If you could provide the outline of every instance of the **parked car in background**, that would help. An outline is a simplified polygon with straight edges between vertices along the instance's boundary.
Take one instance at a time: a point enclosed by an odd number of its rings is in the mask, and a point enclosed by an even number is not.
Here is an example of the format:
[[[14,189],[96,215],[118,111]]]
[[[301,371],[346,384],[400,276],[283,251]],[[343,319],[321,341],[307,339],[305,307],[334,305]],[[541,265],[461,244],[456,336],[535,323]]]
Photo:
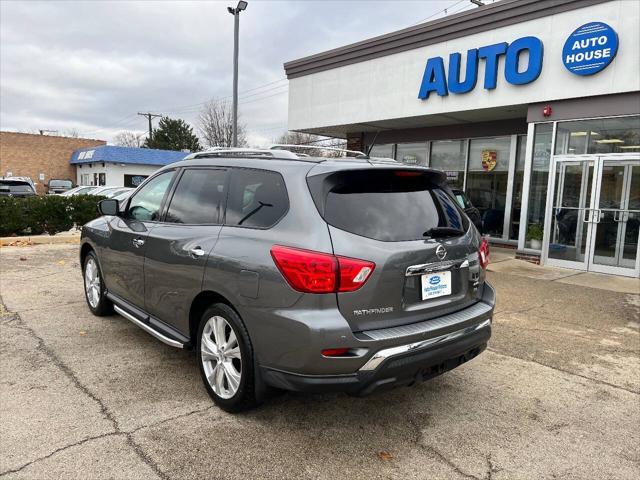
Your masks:
[[[35,188],[30,179],[22,177],[8,177],[6,178],[0,178],[0,196],[22,197],[35,196],[36,194]]]
[[[104,193],[105,192],[98,194],[101,195],[105,196],[108,198],[114,198],[124,193],[130,194],[134,189],[129,187],[119,187],[110,192]]]
[[[227,411],[244,410],[260,402],[266,386],[307,392],[340,391],[359,395],[429,379],[455,368],[483,352],[489,339],[496,292],[485,280],[489,248],[450,193],[443,172],[366,157],[343,159],[301,156],[282,150],[225,150],[193,154],[154,173],[124,201],[105,199],[98,206],[103,215],[82,227],[80,259],[88,308],[99,317],[115,311],[164,343],[177,348],[194,349],[204,386],[215,403]]]
[[[457,189],[452,189],[453,193],[458,203],[464,210],[467,215],[471,220],[481,234],[483,233],[483,229],[482,218],[480,213],[478,209],[473,205],[468,197],[464,191]]]
[[[65,192],[59,195],[64,196],[68,196],[83,195],[87,194],[96,188],[95,186],[78,186]]]
[[[120,202],[122,202],[128,198],[132,193],[135,189],[133,188],[127,188],[126,190],[119,193],[109,198],[117,199]]]
[[[94,189],[87,193],[90,195],[100,196],[104,196],[110,198],[128,189],[128,187],[116,186],[101,186]]]
[[[60,194],[70,190],[73,188],[73,182],[68,179],[51,179],[47,185],[48,190],[47,194]]]

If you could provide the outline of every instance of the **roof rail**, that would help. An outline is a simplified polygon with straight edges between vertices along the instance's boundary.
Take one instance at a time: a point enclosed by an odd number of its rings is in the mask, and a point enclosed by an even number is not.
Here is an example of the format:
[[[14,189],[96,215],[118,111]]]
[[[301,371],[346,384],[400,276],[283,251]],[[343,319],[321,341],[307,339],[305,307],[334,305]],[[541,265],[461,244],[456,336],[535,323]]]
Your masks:
[[[296,149],[319,150],[327,150],[327,151],[343,153],[346,158],[350,153],[355,157],[365,158],[367,156],[364,152],[333,147],[310,145],[281,144],[274,144],[269,147],[269,149],[274,150],[289,151],[286,149]]]
[[[185,160],[208,157],[218,156],[223,157],[235,156],[248,157],[267,157],[285,159],[299,159],[300,157],[294,153],[286,150],[280,150],[276,151],[269,149],[239,148],[231,147],[214,147],[205,151],[195,153],[185,157]]]

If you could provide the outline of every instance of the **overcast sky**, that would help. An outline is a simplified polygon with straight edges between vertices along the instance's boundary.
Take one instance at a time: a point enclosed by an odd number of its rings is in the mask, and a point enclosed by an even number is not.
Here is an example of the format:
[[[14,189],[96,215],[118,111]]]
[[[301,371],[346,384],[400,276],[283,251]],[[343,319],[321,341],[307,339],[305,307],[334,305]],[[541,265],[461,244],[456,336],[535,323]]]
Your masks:
[[[0,129],[33,132],[43,128],[64,132],[76,129],[82,136],[110,140],[121,130],[144,132],[147,127],[146,120],[135,113],[150,111],[184,119],[195,126],[201,104],[209,99],[230,99],[232,87],[233,18],[225,9],[236,2],[138,1],[68,1],[24,2],[0,0]],[[449,7],[448,14],[474,7],[466,0],[390,1],[282,1],[250,0],[248,9],[241,14],[239,100],[241,121],[246,124],[251,144],[268,143],[285,131],[287,123],[287,84],[283,68],[284,62],[410,26],[432,16],[436,18],[444,16],[443,9]]]

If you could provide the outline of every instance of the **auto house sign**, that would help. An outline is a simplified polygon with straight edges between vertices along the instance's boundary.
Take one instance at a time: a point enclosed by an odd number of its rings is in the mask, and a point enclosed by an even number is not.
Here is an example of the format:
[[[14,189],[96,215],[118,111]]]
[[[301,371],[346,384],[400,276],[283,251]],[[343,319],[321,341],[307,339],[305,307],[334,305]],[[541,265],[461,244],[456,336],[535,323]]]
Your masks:
[[[502,75],[508,85],[525,85],[536,81],[542,72],[545,51],[543,41],[535,36],[525,36],[514,40],[509,43],[503,42],[471,48],[466,52],[454,52],[449,54],[447,63],[442,56],[431,57],[427,60],[418,94],[419,99],[428,100],[433,92],[443,98],[451,94],[464,94],[476,89],[479,82],[485,90],[495,90],[498,86],[498,76]],[[615,58],[618,48],[618,36],[614,29],[604,22],[594,21],[576,28],[567,38],[562,51],[562,63],[571,73],[582,76],[592,75],[606,68]],[[480,64],[484,64],[484,74],[481,78]]]
[[[594,74],[599,72],[608,66],[614,58],[618,49],[618,37],[616,32],[608,25],[602,22],[592,22],[581,26],[574,31],[567,39],[563,48],[562,57],[565,67],[571,72],[577,75],[585,76]]]

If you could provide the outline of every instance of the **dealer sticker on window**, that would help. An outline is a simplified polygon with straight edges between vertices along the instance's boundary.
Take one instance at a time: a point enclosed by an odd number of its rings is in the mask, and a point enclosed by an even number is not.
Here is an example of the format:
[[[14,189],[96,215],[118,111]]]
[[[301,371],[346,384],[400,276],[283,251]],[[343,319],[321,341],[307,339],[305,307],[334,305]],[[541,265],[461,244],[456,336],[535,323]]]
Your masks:
[[[421,275],[422,289],[422,300],[430,299],[451,294],[451,272],[448,271]]]

